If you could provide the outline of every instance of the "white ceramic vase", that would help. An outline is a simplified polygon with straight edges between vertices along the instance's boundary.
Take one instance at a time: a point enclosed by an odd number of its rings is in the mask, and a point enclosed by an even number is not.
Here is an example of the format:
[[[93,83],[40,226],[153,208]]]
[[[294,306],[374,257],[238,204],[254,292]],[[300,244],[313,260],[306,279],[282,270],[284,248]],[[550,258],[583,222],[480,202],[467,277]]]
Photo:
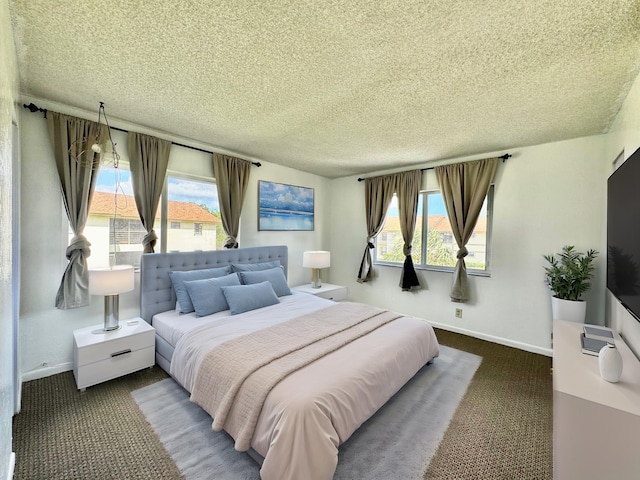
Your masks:
[[[615,346],[611,344],[608,344],[599,351],[599,368],[601,377],[605,380],[609,382],[615,383],[619,381],[621,377],[623,366],[621,354]]]
[[[552,296],[551,300],[553,320],[563,320],[581,323],[585,323],[586,311],[586,301],[576,301],[557,298]]]

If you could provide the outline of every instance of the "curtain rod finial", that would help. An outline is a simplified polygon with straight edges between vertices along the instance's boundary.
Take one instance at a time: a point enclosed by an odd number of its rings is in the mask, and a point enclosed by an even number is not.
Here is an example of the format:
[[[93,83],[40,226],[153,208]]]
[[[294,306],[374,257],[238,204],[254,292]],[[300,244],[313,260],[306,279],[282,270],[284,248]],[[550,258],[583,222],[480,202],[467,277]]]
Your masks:
[[[32,113],[38,112],[42,112],[45,118],[46,118],[47,110],[39,107],[35,105],[32,101],[29,105],[23,103],[23,107],[27,109]]]

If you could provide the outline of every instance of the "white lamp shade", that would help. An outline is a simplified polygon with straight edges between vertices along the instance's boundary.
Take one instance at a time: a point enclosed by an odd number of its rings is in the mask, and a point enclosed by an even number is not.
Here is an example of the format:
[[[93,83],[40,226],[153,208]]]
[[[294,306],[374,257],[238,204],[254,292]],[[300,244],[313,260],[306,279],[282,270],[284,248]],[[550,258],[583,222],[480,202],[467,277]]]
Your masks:
[[[318,269],[330,267],[330,251],[307,251],[303,253],[303,268],[314,268]]]
[[[134,268],[130,265],[117,265],[112,267],[89,269],[89,291],[91,295],[115,295],[133,290],[134,288]]]

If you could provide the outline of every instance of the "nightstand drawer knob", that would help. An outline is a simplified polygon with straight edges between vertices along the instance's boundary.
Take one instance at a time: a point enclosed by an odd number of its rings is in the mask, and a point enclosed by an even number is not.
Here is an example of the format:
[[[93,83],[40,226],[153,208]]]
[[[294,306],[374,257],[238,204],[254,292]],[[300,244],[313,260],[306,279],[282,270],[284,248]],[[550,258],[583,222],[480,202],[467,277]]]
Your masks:
[[[131,353],[132,350],[131,349],[127,349],[117,352],[111,353],[111,357],[114,357]]]

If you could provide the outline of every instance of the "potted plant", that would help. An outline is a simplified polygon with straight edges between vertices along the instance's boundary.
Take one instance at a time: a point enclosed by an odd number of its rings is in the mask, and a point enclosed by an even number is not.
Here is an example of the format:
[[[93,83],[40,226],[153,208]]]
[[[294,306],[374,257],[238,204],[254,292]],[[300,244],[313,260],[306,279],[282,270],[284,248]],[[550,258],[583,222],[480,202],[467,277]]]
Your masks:
[[[564,246],[561,253],[555,255],[544,255],[549,264],[545,269],[546,273],[546,282],[553,293],[552,300],[552,307],[553,319],[560,319],[580,322],[584,322],[586,311],[586,303],[580,299],[581,295],[589,290],[594,270],[593,262],[599,252],[592,249],[583,254],[577,251],[574,246]]]

